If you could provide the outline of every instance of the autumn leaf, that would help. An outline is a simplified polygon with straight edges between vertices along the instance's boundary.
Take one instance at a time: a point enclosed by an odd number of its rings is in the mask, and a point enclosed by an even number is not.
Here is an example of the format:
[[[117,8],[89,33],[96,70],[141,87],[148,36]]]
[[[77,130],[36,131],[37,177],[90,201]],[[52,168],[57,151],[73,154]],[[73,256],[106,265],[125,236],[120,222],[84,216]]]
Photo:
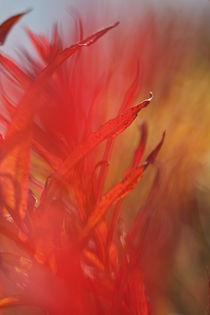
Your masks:
[[[84,156],[100,143],[106,139],[111,137],[115,137],[126,129],[134,120],[137,116],[138,112],[149,104],[152,99],[152,95],[151,97],[137,105],[130,108],[121,114],[105,123],[104,125],[100,127],[97,131],[92,133],[85,142],[79,145],[69,156],[64,162],[58,170],[56,175],[59,177],[65,176],[73,166],[77,164]]]
[[[25,15],[30,12],[31,12],[31,9],[30,9],[26,11],[13,16],[9,18],[0,25],[0,45],[2,45],[4,44],[7,37],[11,30],[18,21]]]
[[[149,164],[145,163],[137,168],[125,178],[105,194],[99,202],[96,207],[91,214],[83,230],[81,235],[81,239],[84,239],[105,214],[106,212],[112,204],[117,202],[123,198],[136,186],[143,174],[144,170],[147,166]]]

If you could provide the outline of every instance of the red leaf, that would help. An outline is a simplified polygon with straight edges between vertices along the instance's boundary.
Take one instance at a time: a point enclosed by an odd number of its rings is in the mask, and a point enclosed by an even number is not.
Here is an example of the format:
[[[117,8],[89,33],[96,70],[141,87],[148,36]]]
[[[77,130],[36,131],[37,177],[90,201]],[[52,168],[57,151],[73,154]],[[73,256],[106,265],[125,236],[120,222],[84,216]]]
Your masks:
[[[135,270],[130,276],[127,288],[128,302],[128,308],[130,309],[130,313],[133,314],[149,315],[150,312],[146,295],[144,282],[143,278],[139,270]]]
[[[125,178],[120,182],[117,184],[104,195],[101,200],[91,214],[84,229],[83,230],[81,235],[81,239],[86,238],[89,233],[98,223],[105,214],[111,205],[122,199],[124,197],[135,187],[141,178],[143,174],[143,172],[147,165],[147,163],[143,164],[145,165],[142,165],[137,168]]]
[[[161,140],[154,150],[150,153],[146,160],[147,162],[151,164],[154,163],[155,160],[161,148],[165,138],[166,131],[164,131],[162,136]]]
[[[62,160],[56,156],[51,153],[39,142],[35,139],[32,139],[32,143],[34,148],[47,162],[52,168],[52,169],[56,170],[59,166],[60,165]]]
[[[165,135],[165,132],[164,132],[161,140],[154,150],[150,153],[145,163],[136,168],[136,169],[127,175],[122,181],[117,184],[102,197],[101,200],[91,214],[89,218],[85,227],[82,232],[81,238],[85,238],[88,234],[98,223],[105,214],[109,208],[112,204],[117,202],[127,195],[138,183],[142,176],[144,171],[150,163],[153,163],[163,143]]]
[[[20,140],[28,127],[29,127],[32,121],[34,113],[35,105],[37,102],[37,98],[44,87],[47,81],[60,65],[73,54],[84,46],[88,46],[94,43],[107,32],[118,25],[118,21],[117,23],[101,30],[97,32],[83,40],[65,49],[57,55],[53,61],[44,68],[36,78],[31,86],[27,91],[18,105],[17,110],[11,123],[7,131],[6,137],[7,143],[5,148],[1,148],[1,158],[4,158],[8,152],[8,148],[12,149]]]
[[[51,51],[51,48],[50,43],[47,38],[43,35],[38,35],[36,34],[28,28],[26,28],[26,32],[28,36],[36,50],[40,58],[46,63],[49,61],[48,57],[50,56],[48,55]]]
[[[137,167],[139,163],[140,163],[143,156],[146,144],[147,136],[147,127],[145,123],[146,122],[142,122],[139,127],[140,127],[141,136],[140,139],[139,143],[134,155],[133,162],[131,166],[125,174],[126,175]]]
[[[3,55],[0,55],[0,63],[9,74],[10,75],[16,80],[20,83],[22,88],[28,88],[29,84],[30,84],[31,80],[23,71],[19,66],[10,59]]]
[[[120,108],[119,113],[121,113],[126,110],[130,107],[133,101],[135,94],[137,90],[139,78],[139,67],[137,64],[137,72],[135,77],[134,80],[131,85],[128,89],[126,93],[123,101]],[[102,193],[104,186],[105,179],[107,174],[108,170],[107,168],[102,168],[100,173],[99,175],[98,192],[98,197],[99,199],[102,195]],[[103,158],[104,160],[108,160],[110,159],[113,146],[113,139],[111,139],[107,142]]]
[[[122,104],[120,110],[121,111],[126,109],[129,108],[134,100],[135,94],[136,94],[139,82],[139,65],[137,65],[137,70],[136,75],[134,79],[134,80],[131,85],[128,89],[126,93]]]
[[[32,10],[27,10],[27,11],[20,13],[9,18],[0,25],[0,45],[3,45],[9,33],[13,27],[23,16],[31,11]]]
[[[140,139],[139,144],[136,150],[133,161],[132,168],[135,168],[140,162],[142,158],[146,144],[147,136],[147,127],[145,123],[146,122],[142,122],[139,127],[141,134],[141,135]]]
[[[73,166],[77,164],[81,159],[95,147],[100,143],[106,139],[112,137],[114,137],[124,131],[134,120],[137,116],[138,112],[149,104],[152,98],[152,95],[150,98],[135,106],[130,108],[115,118],[107,122],[102,126],[95,132],[90,135],[85,142],[81,143],[69,156],[64,162],[58,170],[56,175],[60,177],[65,176]]]

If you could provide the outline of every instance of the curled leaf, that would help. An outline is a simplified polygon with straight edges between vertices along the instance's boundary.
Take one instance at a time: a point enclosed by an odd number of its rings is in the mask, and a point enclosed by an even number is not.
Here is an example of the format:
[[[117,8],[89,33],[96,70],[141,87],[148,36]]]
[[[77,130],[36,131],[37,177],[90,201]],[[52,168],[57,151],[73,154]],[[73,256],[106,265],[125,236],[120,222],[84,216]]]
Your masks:
[[[156,147],[149,155],[146,160],[147,162],[151,164],[154,163],[155,160],[161,148],[165,138],[166,131],[164,131],[162,137],[160,141]]]
[[[165,132],[164,132],[161,140],[154,150],[150,154],[147,159],[146,162],[139,166],[133,171],[128,174],[122,181],[117,184],[106,193],[101,199],[101,200],[91,214],[88,220],[86,225],[83,230],[81,235],[81,239],[87,237],[89,233],[98,223],[105,214],[111,205],[114,204],[123,198],[132,190],[133,190],[140,180],[142,176],[144,171],[150,163],[153,163],[163,143],[165,135]]]
[[[30,9],[26,11],[13,16],[4,21],[0,26],[0,45],[2,45],[4,44],[7,37],[9,33],[14,26],[23,16],[31,11],[31,9]]]

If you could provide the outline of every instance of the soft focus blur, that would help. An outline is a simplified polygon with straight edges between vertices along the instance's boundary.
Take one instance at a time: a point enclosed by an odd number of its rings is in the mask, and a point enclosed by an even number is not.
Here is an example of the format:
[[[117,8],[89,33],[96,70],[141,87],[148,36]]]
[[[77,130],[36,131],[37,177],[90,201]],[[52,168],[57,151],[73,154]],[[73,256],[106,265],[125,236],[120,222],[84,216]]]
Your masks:
[[[120,81],[126,81],[128,88],[136,76],[132,59],[140,61],[136,65],[140,74],[139,90],[135,103],[148,96],[149,91],[154,92],[154,98],[150,106],[141,114],[141,118],[120,137],[114,150],[107,183],[107,189],[119,180],[128,166],[139,139],[139,123],[144,120],[148,128],[148,138],[145,156],[153,149],[161,137],[163,131],[166,130],[166,139],[155,164],[147,170],[139,186],[127,197],[121,221],[126,230],[133,221],[136,213],[139,209],[149,208],[149,218],[144,230],[144,242],[142,246],[141,266],[146,275],[146,284],[149,289],[153,315],[201,315],[210,313],[209,299],[210,263],[210,232],[209,228],[210,216],[210,46],[210,1],[177,1],[171,5],[170,1],[101,1],[89,1],[89,7],[84,1],[22,0],[0,0],[1,21],[13,14],[32,8],[32,12],[25,16],[11,32],[2,51],[21,60],[19,48],[23,48],[34,54],[24,31],[25,26],[30,28],[35,32],[50,35],[52,26],[57,23],[67,43],[68,28],[74,23],[73,16],[76,12],[83,18],[85,35],[119,20],[120,24],[112,39],[112,46],[107,51],[107,59],[104,63],[112,62],[113,73],[116,69],[115,91],[110,93],[107,103],[107,118],[112,117],[116,110],[112,103],[121,103],[123,98]],[[88,20],[95,20],[89,27]],[[131,55],[131,50],[135,55]]]

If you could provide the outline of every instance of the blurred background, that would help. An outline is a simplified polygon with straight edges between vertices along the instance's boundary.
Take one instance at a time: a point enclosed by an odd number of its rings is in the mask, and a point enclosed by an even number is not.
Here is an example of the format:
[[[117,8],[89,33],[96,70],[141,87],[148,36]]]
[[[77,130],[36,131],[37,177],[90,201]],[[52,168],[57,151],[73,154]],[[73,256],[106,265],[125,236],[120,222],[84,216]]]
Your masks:
[[[120,25],[114,38],[119,44],[113,55],[113,69],[122,68],[118,75],[119,85],[114,95],[115,101],[121,97],[120,76],[127,76],[129,81],[134,76],[131,51],[139,61],[140,80],[136,102],[148,96],[148,91],[153,91],[154,99],[151,105],[141,116],[148,128],[148,139],[145,157],[160,139],[163,131],[167,132],[166,140],[155,165],[148,170],[138,188],[126,199],[123,216],[124,224],[129,226],[140,207],[148,207],[150,216],[144,232],[141,263],[146,277],[146,282],[151,299],[152,315],[197,315],[210,314],[209,302],[210,298],[209,286],[210,276],[210,151],[210,2],[206,0],[152,1],[132,1],[112,0],[107,1],[29,0],[0,0],[0,21],[32,7],[31,12],[22,18],[9,35],[6,44],[0,50],[21,61],[20,47],[23,47],[33,54],[33,49],[24,30],[26,26],[38,33],[43,33],[50,37],[52,27],[56,22],[64,34],[68,33],[67,29],[75,22],[69,12],[79,12],[84,21],[88,35],[88,19],[94,20],[90,33],[119,20]],[[138,123],[120,136],[115,147],[107,188],[117,181],[128,165],[138,140]],[[148,195],[155,180],[152,196]],[[132,63],[132,71],[129,70]]]

